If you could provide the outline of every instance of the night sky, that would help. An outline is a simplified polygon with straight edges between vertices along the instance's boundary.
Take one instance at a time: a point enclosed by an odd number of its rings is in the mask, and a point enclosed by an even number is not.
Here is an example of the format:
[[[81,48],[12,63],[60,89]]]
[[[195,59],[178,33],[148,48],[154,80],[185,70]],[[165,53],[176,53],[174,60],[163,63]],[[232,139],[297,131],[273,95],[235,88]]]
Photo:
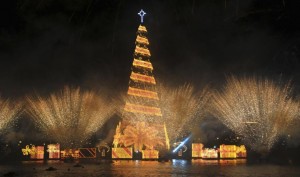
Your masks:
[[[80,86],[87,89],[106,89],[123,92],[127,89],[135,44],[136,33],[140,20],[137,14],[141,8],[146,11],[145,24],[148,29],[148,37],[150,42],[151,60],[155,68],[154,73],[157,79],[165,83],[176,86],[189,82],[200,88],[205,85],[209,84],[216,88],[222,87],[226,75],[251,76],[255,75],[283,81],[291,79],[296,91],[300,89],[300,65],[299,61],[300,49],[299,12],[300,0],[203,0],[199,1],[193,0],[182,1],[178,0],[136,1],[114,0],[43,0],[39,1],[21,0],[0,1],[0,90],[3,97],[19,98],[34,92],[45,94],[61,88],[65,85]]]

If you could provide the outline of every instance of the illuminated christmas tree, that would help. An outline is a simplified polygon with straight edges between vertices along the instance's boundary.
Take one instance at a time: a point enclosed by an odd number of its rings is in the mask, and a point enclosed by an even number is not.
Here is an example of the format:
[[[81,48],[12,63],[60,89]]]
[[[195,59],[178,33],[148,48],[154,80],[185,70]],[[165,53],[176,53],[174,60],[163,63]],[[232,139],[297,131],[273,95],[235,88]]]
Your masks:
[[[153,67],[150,61],[151,54],[148,48],[149,44],[147,37],[147,30],[145,26],[141,25],[138,28],[136,42],[135,41],[136,47],[134,52],[134,56],[127,95],[125,99],[125,104],[122,116],[123,120],[123,125],[119,124],[117,128],[114,143],[114,147],[121,146],[129,147],[130,146],[134,147],[134,151],[140,151],[143,149],[157,149],[163,147],[169,150],[169,140],[159,104],[159,97],[156,88],[156,81],[153,74]],[[141,23],[143,23],[143,17],[146,13],[142,10],[138,13],[141,17]]]

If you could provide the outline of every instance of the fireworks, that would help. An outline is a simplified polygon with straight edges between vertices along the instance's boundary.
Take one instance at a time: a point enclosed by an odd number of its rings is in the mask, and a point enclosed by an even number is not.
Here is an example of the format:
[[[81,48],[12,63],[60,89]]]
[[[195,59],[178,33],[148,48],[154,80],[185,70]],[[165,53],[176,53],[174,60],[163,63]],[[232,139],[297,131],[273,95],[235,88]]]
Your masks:
[[[14,119],[15,121],[21,111],[21,106],[19,103],[11,104],[11,102],[7,99],[8,100],[4,100],[0,98],[0,133],[1,133],[6,130],[13,125]]]
[[[162,86],[159,87],[159,92],[161,95],[161,108],[164,120],[166,124],[167,129],[170,140],[173,141],[177,138],[184,133],[187,133],[192,130],[193,127],[198,125],[201,120],[205,115],[205,108],[207,107],[211,94],[208,88],[204,88],[201,92],[195,92],[193,87],[190,85],[185,85],[175,89],[169,88]]]
[[[268,80],[258,80],[254,78],[248,79],[243,79],[239,80],[233,77],[228,79],[227,84],[223,91],[214,95],[212,114],[217,117],[227,126],[235,132],[244,137],[244,141],[250,145],[252,149],[263,154],[268,152],[278,137],[283,134],[286,129],[293,119],[297,117],[298,111],[298,106],[291,98],[291,88],[287,85],[280,87]]]
[[[27,102],[29,103],[29,107],[28,112],[34,120],[35,123],[42,132],[48,137],[57,142],[69,147],[81,145],[95,132],[100,128],[101,128],[106,121],[114,112],[113,104],[93,92],[81,92],[79,88],[73,89],[66,87],[61,92],[53,94],[46,98],[38,96],[35,98],[27,98]]]

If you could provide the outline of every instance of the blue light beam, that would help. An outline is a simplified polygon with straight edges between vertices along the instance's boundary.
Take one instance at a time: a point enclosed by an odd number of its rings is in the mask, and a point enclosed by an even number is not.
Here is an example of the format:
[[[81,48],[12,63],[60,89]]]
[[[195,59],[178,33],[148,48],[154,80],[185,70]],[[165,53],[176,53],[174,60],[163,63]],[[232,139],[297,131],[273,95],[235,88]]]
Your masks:
[[[179,144],[172,152],[174,153],[179,149],[190,139],[192,135],[189,135],[186,139]]]

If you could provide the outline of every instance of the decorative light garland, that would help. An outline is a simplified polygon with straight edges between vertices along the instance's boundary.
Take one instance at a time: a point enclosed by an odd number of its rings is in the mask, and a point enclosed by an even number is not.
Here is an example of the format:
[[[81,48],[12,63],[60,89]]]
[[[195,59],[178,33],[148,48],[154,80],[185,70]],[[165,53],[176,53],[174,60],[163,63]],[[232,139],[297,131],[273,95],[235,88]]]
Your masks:
[[[143,67],[148,69],[153,70],[153,67],[151,63],[146,61],[143,61],[138,59],[134,59],[133,64],[133,66]]]
[[[129,95],[138,96],[142,97],[149,98],[157,100],[159,100],[158,95],[156,92],[145,90],[140,89],[136,88],[129,87],[128,92]]]
[[[147,38],[139,36],[138,34],[137,37],[136,41],[139,43],[149,45],[149,42]]]
[[[136,53],[138,53],[145,56],[149,56],[150,57],[151,56],[150,51],[146,48],[141,47],[137,46],[136,45],[135,52]]]
[[[151,115],[162,116],[160,108],[148,106],[138,105],[130,103],[128,103],[126,102],[124,110],[128,112],[137,113],[141,113]]]
[[[135,81],[140,81],[149,83],[154,84],[156,84],[154,77],[140,74],[132,72],[130,76],[130,80],[131,79]]]
[[[138,31],[143,32],[147,32],[147,30],[145,26],[140,25],[138,29]]]

